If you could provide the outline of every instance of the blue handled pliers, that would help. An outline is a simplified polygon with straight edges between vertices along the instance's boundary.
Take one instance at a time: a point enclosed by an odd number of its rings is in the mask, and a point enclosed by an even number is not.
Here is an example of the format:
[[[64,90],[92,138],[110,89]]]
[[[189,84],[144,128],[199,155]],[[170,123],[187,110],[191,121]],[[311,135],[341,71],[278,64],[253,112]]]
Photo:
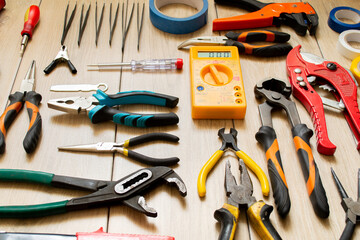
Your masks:
[[[116,123],[129,126],[140,127],[146,127],[161,126],[177,124],[179,120],[178,116],[174,113],[150,114],[144,114],[125,112],[112,107],[117,105],[144,104],[162,106],[172,108],[176,107],[179,100],[177,97],[146,91],[134,91],[122,92],[112,95],[108,95],[99,89],[97,92],[91,96],[87,97],[71,97],[48,100],[48,107],[54,109],[74,114],[87,113],[93,124],[111,120]]]

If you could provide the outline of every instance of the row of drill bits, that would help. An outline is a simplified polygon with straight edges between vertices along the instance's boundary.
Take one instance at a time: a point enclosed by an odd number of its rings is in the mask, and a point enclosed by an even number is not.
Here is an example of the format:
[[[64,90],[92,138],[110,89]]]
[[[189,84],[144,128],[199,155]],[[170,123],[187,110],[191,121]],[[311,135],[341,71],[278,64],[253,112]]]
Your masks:
[[[129,0],[127,0],[125,5],[125,0],[122,4],[122,52],[124,52],[125,43],[127,34],[131,23],[135,7],[135,3],[132,3],[131,10],[128,18]],[[69,8],[69,1],[65,11],[64,25],[61,40],[61,45],[63,45],[67,34],[74,18],[77,6],[77,1],[70,15],[69,20],[67,20]],[[84,4],[82,4],[81,14],[80,19],[78,37],[78,46],[80,46],[81,41],[89,16],[91,6],[91,2],[86,11],[84,16]],[[96,1],[95,14],[95,45],[97,46],[104,15],[105,3],[103,3],[100,14],[100,16],[98,19],[98,7]],[[140,39],[143,22],[144,14],[145,3],[142,3],[142,9],[138,1],[137,6],[137,35],[138,33],[137,42],[137,49],[139,52],[140,43]],[[111,46],[113,36],[116,26],[119,11],[120,3],[118,2],[114,16],[114,20],[112,22],[112,3],[110,3],[109,14],[110,33],[109,36],[109,45]]]

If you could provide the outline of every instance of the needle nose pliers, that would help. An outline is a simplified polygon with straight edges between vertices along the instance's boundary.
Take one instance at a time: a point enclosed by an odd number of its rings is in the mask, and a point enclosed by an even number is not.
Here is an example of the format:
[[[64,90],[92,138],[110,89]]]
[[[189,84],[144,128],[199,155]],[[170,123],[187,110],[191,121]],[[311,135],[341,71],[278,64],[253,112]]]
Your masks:
[[[258,201],[252,196],[253,192],[253,188],[252,183],[243,160],[239,158],[240,180],[240,184],[237,184],[235,178],[231,172],[231,166],[229,161],[226,162],[225,171],[225,188],[228,199],[227,203],[224,204],[223,207],[215,211],[214,214],[215,219],[221,223],[221,231],[218,240],[232,240],[235,234],[237,222],[240,212],[239,208],[245,208],[251,224],[255,229],[255,230],[263,240],[281,240],[281,237],[273,226],[269,219],[270,214],[273,210],[272,206],[265,204],[262,200]]]
[[[176,164],[180,159],[176,157],[164,158],[154,158],[140,154],[131,150],[126,148],[152,141],[161,140],[172,142],[178,142],[179,138],[173,135],[165,133],[149,133],[132,138],[127,140],[122,143],[106,142],[100,142],[93,144],[88,144],[67,146],[59,147],[59,150],[71,151],[92,152],[118,152],[133,159],[145,164],[161,166],[165,166],[172,165]]]
[[[5,149],[5,136],[8,129],[22,108],[25,103],[30,121],[29,127],[26,135],[23,141],[23,146],[26,152],[30,153],[34,151],[37,145],[38,141],[40,137],[42,125],[42,119],[39,112],[39,105],[42,99],[42,96],[34,91],[35,85],[35,61],[33,61],[30,67],[21,83],[20,90],[10,95],[9,98],[10,102],[3,113],[0,118],[0,154],[4,153]]]
[[[0,169],[0,181],[12,181],[36,183],[62,188],[69,188],[93,192],[88,195],[68,200],[36,205],[14,206],[0,206],[0,218],[28,218],[41,217],[69,212],[79,210],[120,204],[124,204],[150,217],[157,217],[157,211],[147,205],[145,199],[142,195],[150,190],[163,181],[176,185],[181,195],[185,197],[187,192],[185,184],[179,176],[171,169],[167,167],[153,167],[141,169],[117,181],[106,181],[55,175],[50,173],[26,170],[4,169]]]
[[[245,164],[255,173],[260,182],[262,190],[264,196],[268,196],[269,192],[269,183],[267,178],[265,174],[261,168],[244,152],[237,147],[237,140],[236,142],[237,133],[236,129],[232,128],[230,129],[230,133],[225,133],[225,128],[221,128],[218,132],[218,136],[222,139],[222,145],[220,149],[215,152],[205,164],[202,168],[199,174],[197,183],[198,193],[200,197],[204,197],[206,194],[206,181],[208,174],[219,160],[222,156],[226,150],[230,150],[234,151],[237,157],[244,160]]]
[[[92,123],[98,123],[111,120],[116,123],[128,126],[141,127],[146,127],[161,126],[177,124],[179,120],[178,116],[174,113],[158,114],[142,114],[125,112],[111,107],[117,105],[140,104],[163,106],[171,108],[175,108],[179,100],[177,97],[146,91],[136,91],[122,92],[112,95],[108,95],[98,89],[96,93],[89,97],[71,97],[48,100],[48,107],[58,110],[74,114],[87,113]]]
[[[290,44],[286,43],[290,39],[290,35],[286,33],[282,32],[266,30],[256,30],[254,31],[250,31],[239,33],[233,32],[229,32],[224,36],[204,36],[192,38],[185,41],[181,43],[178,47],[178,49],[187,49],[191,46],[205,46],[214,45],[237,46],[239,53],[250,54],[255,56],[266,57],[282,56],[286,55],[291,51],[292,47]],[[258,45],[250,44],[250,42],[257,42],[255,41],[261,42],[259,41],[273,42],[278,44],[268,44]]]
[[[358,194],[357,201],[355,201],[347,195],[347,194],[336,174],[334,170],[331,167],[331,171],[335,182],[342,200],[341,204],[343,208],[346,213],[346,225],[340,238],[340,240],[350,240],[353,234],[355,227],[358,222],[360,222],[360,169],[358,169]]]

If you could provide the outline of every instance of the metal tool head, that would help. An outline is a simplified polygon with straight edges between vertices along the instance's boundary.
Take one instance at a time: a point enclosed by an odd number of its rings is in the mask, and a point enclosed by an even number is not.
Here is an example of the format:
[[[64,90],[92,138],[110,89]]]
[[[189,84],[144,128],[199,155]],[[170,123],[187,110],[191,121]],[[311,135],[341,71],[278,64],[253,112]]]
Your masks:
[[[240,184],[237,184],[234,176],[231,171],[231,165],[229,161],[226,162],[225,171],[225,187],[226,193],[228,197],[228,203],[234,206],[240,207],[245,205],[249,206],[256,202],[256,198],[252,196],[253,192],[253,186],[246,167],[242,159],[239,159],[240,179]]]
[[[293,126],[297,125],[301,123],[300,118],[297,111],[295,103],[289,99],[291,92],[291,86],[287,83],[283,81],[273,78],[269,79],[266,79],[256,84],[254,90],[256,98],[260,100],[263,96],[269,105],[274,108],[282,108],[287,112],[288,118]]]
[[[99,143],[89,144],[74,145],[58,147],[58,149],[63,151],[88,152],[116,152],[123,151],[123,144],[121,143],[122,144],[111,142],[97,142]]]
[[[220,45],[224,45],[226,41],[228,38],[224,36],[200,36],[202,37],[197,37],[189,39],[185,41],[178,45],[178,49],[188,49],[192,46],[207,46]]]
[[[91,96],[91,97],[84,98],[86,97],[70,97],[57,99],[53,99],[48,101],[48,107],[54,109],[61,111],[66,112],[73,114],[78,114],[83,112],[85,113],[91,110],[94,106],[94,105],[98,105],[98,100],[95,98]]]
[[[68,61],[69,59],[67,51],[67,47],[64,45],[62,45],[59,52],[58,53],[55,58],[55,60],[64,60]]]
[[[35,61],[33,60],[26,74],[24,79],[22,80],[20,88],[20,91],[23,92],[33,91],[35,86],[34,87],[35,79]]]
[[[148,191],[153,187],[162,182],[159,180],[164,180],[171,184],[175,184],[179,191],[181,196],[185,197],[187,193],[186,187],[184,183],[180,177],[171,168],[165,167],[153,167],[151,168],[143,169],[136,172],[116,182],[113,188],[116,194],[120,195],[124,195],[125,199],[124,198],[123,203],[132,208],[143,213],[148,216],[152,217],[156,217],[157,213],[155,209],[148,206],[144,197],[141,195]]]
[[[220,149],[221,150],[225,151],[228,147],[229,148],[235,151],[239,151],[239,149],[237,146],[237,133],[236,129],[232,128],[230,129],[230,133],[225,133],[225,128],[221,128],[218,132],[218,136],[220,137],[222,141],[222,145]]]

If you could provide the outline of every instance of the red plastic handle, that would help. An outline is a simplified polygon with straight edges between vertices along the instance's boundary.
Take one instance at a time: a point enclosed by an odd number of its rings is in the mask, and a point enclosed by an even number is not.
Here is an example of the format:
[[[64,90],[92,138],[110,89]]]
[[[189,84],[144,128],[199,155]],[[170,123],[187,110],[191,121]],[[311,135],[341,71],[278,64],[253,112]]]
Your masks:
[[[77,239],[78,240],[95,240],[93,239],[102,240],[175,240],[175,238],[173,237],[165,236],[149,235],[129,234],[109,233],[104,232],[102,227],[100,229],[94,232],[90,233],[76,233]]]
[[[38,6],[36,5],[31,5],[27,10],[25,14],[24,21],[24,27],[21,33],[21,35],[23,35],[25,34],[29,36],[30,39],[32,37],[32,33],[39,20],[40,16],[40,11]]]

